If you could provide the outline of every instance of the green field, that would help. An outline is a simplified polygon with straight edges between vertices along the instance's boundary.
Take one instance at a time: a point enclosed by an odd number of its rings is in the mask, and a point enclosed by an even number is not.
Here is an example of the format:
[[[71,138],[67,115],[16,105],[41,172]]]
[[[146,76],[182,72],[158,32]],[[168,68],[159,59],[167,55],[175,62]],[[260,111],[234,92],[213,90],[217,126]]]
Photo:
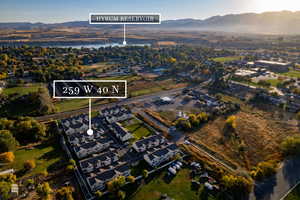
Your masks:
[[[300,71],[295,71],[297,70],[290,69],[289,72],[281,73],[279,74],[282,75],[294,78],[300,78]]]
[[[285,200],[300,200],[300,185],[299,185],[285,198],[283,199]]]
[[[269,79],[271,80],[267,80],[265,81],[271,84],[271,86],[277,87],[276,86],[283,81],[276,79]]]
[[[170,197],[175,199],[176,200],[188,200],[203,199],[214,200],[215,198],[214,197],[209,195],[209,197],[207,198],[201,198],[201,195],[203,190],[203,186],[197,191],[192,190],[191,187],[190,170],[186,169],[181,169],[174,178],[167,182],[164,176],[166,175],[166,171],[162,172],[158,177],[156,177],[151,181],[142,187],[136,194],[132,199],[133,200],[157,200],[161,199],[161,194],[166,194]]]
[[[130,93],[131,96],[133,97],[137,96],[144,95],[157,92],[164,90],[164,88],[162,87],[154,87],[147,89],[143,89],[131,92]]]
[[[20,149],[14,152],[15,156],[15,161],[12,163],[8,165],[1,167],[0,170],[13,168],[17,171],[21,170],[23,169],[23,165],[26,160],[35,160],[36,164],[36,169],[35,167],[32,171],[25,173],[24,177],[25,176],[29,176],[40,173],[46,170],[51,171],[51,169],[54,165],[56,163],[65,159],[61,156],[63,155],[62,149],[61,151],[59,144],[49,145],[51,144],[42,144],[35,147],[28,149]]]
[[[56,102],[55,101],[55,106],[57,107],[59,112],[64,112],[78,109],[86,107],[88,107],[88,99],[66,99],[68,100],[64,100]],[[93,105],[97,105],[105,103],[107,103],[107,101],[103,100],[103,101],[95,99],[93,99],[92,102]]]
[[[8,95],[16,93],[19,95],[23,95],[27,94],[31,92],[36,92],[41,87],[45,87],[45,85],[40,83],[34,83],[36,84],[31,84],[27,86],[20,86],[8,88],[6,88],[3,90],[3,94]]]
[[[141,139],[142,137],[146,137],[152,134],[153,132],[153,131],[149,129],[149,128],[145,126],[143,122],[138,120],[134,118],[135,119],[130,120],[129,124],[126,124],[129,122],[123,122],[122,125],[123,126],[134,136],[134,141]]]
[[[221,62],[221,63],[233,61],[242,59],[244,57],[240,56],[230,56],[228,57],[221,57],[213,58],[212,60],[216,62]]]

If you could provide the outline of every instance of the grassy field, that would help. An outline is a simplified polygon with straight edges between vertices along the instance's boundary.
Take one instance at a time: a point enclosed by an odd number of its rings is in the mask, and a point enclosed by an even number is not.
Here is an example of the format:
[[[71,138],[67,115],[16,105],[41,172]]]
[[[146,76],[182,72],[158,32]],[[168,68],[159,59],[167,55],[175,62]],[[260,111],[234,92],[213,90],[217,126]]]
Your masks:
[[[59,112],[64,112],[78,109],[86,107],[88,107],[88,99],[66,99],[68,100],[64,100],[56,102],[55,101],[55,106],[58,108]],[[92,104],[94,105],[98,105],[103,103],[107,103],[107,100],[92,99]]]
[[[98,62],[100,63],[96,63],[91,65],[85,65],[81,66],[82,72],[87,73],[100,73],[104,70],[109,69],[115,65],[113,63],[103,62]]]
[[[269,79],[271,80],[267,80],[265,81],[271,84],[271,85],[275,87],[280,83],[283,81],[276,79]]]
[[[221,63],[233,61],[242,59],[244,57],[240,56],[230,56],[228,57],[221,57],[213,58],[212,60],[216,62],[221,62]]]
[[[283,199],[285,200],[300,200],[300,185],[299,185],[285,198]]]
[[[176,200],[188,200],[203,199],[200,196],[203,190],[203,187],[200,188],[199,191],[195,191],[191,189],[191,181],[189,173],[190,173],[190,170],[186,169],[181,169],[173,179],[169,180],[167,180],[166,176],[165,178],[166,172],[162,172],[158,177],[156,177],[151,181],[142,187],[136,194],[132,199],[133,200],[157,200],[161,199],[161,194],[166,194],[170,197]],[[206,199],[213,200],[216,198],[210,196]]]
[[[46,144],[42,144],[33,148],[27,149],[20,149],[15,152],[14,151],[15,157],[15,161],[12,163],[4,167],[0,168],[0,170],[12,168],[18,171],[23,169],[23,165],[26,160],[35,160],[36,164],[36,169],[35,167],[32,171],[25,173],[24,177],[25,176],[29,176],[40,173],[47,169],[49,171],[50,171],[54,164],[65,158],[62,157],[63,153],[59,146],[59,144],[52,144],[54,145]]]
[[[269,105],[263,105],[259,108],[246,104],[235,98],[223,94],[222,99],[223,100],[241,104],[241,111],[234,113],[237,119],[236,122],[237,126],[235,131],[236,137],[226,137],[226,133],[224,131],[226,117],[221,117],[209,122],[199,130],[190,134],[190,138],[208,146],[214,151],[222,155],[229,160],[245,169],[250,169],[259,162],[267,160],[281,160],[281,153],[278,151],[280,143],[288,136],[298,133],[297,127],[288,124],[281,110],[275,110]],[[241,146],[245,149],[242,153],[240,150]],[[268,111],[272,109],[272,113]]]
[[[127,130],[133,134],[135,142],[137,140],[138,140],[143,137],[146,137],[152,134],[153,132],[140,121],[136,119],[132,119],[129,123],[130,124],[126,124],[129,122],[123,122],[123,124],[122,124]]]
[[[289,72],[281,73],[279,74],[282,75],[295,78],[300,78],[300,71],[295,71],[297,70],[290,69]]]
[[[35,84],[31,84],[27,86],[23,86],[17,87],[6,88],[3,90],[3,94],[8,95],[16,93],[19,95],[23,95],[27,94],[31,92],[36,92],[41,87],[45,87],[45,85],[40,83],[33,83]]]

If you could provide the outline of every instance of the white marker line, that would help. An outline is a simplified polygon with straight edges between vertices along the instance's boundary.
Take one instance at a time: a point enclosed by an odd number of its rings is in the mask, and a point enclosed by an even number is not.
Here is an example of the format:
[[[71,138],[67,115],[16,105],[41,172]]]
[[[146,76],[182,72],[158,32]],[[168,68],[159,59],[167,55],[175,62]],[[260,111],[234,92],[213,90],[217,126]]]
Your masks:
[[[124,36],[123,45],[126,45],[126,24],[124,24],[124,31],[123,38]]]
[[[89,100],[89,129],[91,129],[91,97]]]

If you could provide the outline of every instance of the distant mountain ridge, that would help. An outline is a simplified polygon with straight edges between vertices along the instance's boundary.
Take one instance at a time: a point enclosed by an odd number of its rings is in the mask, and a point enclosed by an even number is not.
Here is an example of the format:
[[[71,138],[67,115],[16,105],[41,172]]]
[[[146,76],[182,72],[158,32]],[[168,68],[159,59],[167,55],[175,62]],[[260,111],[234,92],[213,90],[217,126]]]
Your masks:
[[[199,19],[188,19],[168,20],[164,21],[159,25],[137,25],[136,28],[143,28],[147,29],[149,28],[164,29],[187,30],[219,31],[229,32],[250,33],[258,33],[281,34],[300,34],[300,11],[281,11],[279,12],[267,12],[258,14],[256,13],[232,14],[221,16],[214,16],[203,20]],[[23,29],[48,28],[71,27],[69,28],[82,27],[95,27],[95,25],[89,25],[88,21],[71,21],[73,22],[55,23],[53,24],[20,22],[16,23],[0,23],[0,29]],[[96,25],[99,27],[113,28],[118,25]]]

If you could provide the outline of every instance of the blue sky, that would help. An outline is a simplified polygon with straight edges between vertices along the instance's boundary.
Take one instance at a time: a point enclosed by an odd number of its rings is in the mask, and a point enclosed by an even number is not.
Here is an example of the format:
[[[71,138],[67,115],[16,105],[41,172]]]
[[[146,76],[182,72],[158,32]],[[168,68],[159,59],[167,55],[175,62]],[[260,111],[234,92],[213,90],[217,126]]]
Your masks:
[[[169,19],[192,18],[196,18],[201,19],[216,15],[221,15],[233,13],[256,12],[262,12],[270,10],[300,10],[300,0],[0,0],[0,22],[42,22],[53,23],[78,20],[87,20],[90,12],[117,13],[161,13],[163,20]]]

